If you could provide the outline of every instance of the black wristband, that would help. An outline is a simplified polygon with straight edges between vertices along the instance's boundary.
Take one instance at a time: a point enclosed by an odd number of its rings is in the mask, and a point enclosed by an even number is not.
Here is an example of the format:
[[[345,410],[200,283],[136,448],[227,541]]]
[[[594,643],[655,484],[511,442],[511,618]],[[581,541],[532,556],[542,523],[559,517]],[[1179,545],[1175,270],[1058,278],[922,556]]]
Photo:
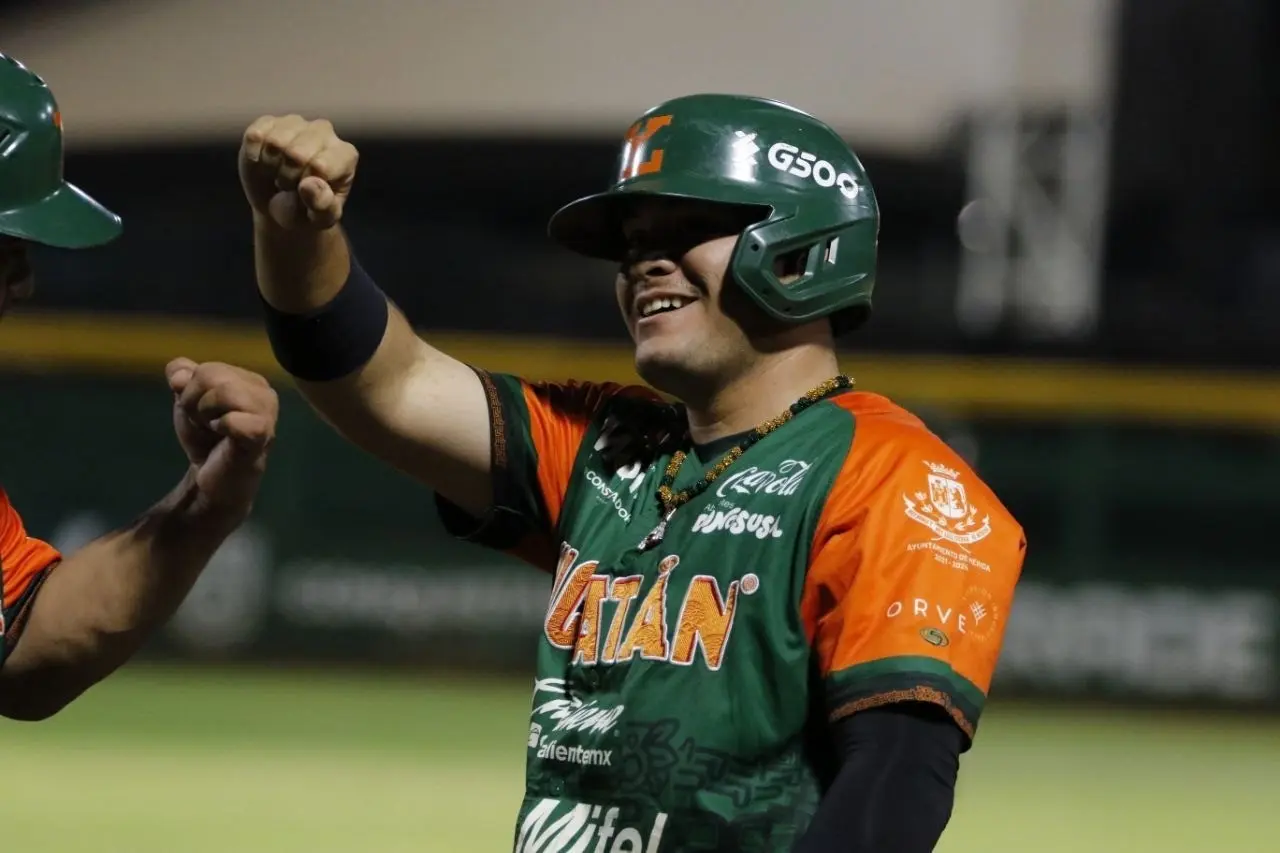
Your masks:
[[[361,368],[372,359],[383,339],[389,315],[388,299],[352,256],[348,277],[335,297],[324,306],[306,314],[292,314],[281,312],[262,299],[268,337],[277,361],[291,376],[306,381],[322,382],[342,378]]]

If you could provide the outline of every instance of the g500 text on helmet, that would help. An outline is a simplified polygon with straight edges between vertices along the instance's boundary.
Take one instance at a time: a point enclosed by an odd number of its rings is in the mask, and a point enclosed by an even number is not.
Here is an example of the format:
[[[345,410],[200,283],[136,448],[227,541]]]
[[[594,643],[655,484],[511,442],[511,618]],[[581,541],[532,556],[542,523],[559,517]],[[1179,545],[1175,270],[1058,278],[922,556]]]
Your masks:
[[[804,179],[810,179],[819,186],[824,188],[837,187],[842,195],[850,199],[856,198],[860,189],[853,175],[846,172],[838,172],[835,166],[828,161],[786,142],[777,142],[768,149],[767,157],[770,164],[776,169]]]

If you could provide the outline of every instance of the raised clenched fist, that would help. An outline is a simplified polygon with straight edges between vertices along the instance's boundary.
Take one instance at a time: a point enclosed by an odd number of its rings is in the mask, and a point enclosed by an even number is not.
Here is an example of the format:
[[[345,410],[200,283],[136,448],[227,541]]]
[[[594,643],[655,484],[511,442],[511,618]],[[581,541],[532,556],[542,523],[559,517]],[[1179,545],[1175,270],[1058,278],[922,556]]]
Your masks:
[[[339,138],[330,122],[322,119],[310,121],[298,115],[260,117],[249,126],[243,137],[239,160],[239,172],[246,197],[255,211],[285,228],[326,229],[339,222],[354,180],[358,159],[358,149]]]

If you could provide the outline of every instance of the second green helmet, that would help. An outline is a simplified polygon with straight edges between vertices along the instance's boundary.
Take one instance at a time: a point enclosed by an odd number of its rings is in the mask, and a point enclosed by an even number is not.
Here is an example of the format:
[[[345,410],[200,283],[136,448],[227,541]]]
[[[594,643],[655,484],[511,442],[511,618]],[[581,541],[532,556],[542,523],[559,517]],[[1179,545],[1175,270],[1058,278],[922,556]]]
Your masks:
[[[606,191],[574,201],[554,214],[548,228],[551,237],[567,248],[589,257],[621,262],[627,250],[622,224],[637,198],[649,196],[686,198],[760,209],[760,219],[741,232],[729,265],[734,279],[765,312],[780,320],[799,323],[830,316],[838,334],[860,325],[870,310],[875,277],[880,213],[874,191],[857,156],[834,130],[809,114],[775,100],[739,95],[699,94],[673,99],[649,110],[631,125],[624,139],[614,182]],[[776,259],[806,251],[802,275],[784,284],[774,272]]]
[[[104,244],[116,238],[122,231],[120,218],[79,189],[65,181],[63,175],[63,136],[60,112],[51,92],[42,79],[8,56],[0,53],[0,234],[60,248],[85,248]]]

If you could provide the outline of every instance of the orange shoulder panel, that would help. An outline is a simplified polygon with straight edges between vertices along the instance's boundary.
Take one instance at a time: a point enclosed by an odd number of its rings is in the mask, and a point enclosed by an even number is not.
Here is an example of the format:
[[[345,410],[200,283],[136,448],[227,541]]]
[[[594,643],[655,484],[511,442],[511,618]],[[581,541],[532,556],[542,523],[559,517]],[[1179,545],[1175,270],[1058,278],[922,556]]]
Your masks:
[[[925,664],[930,671],[954,673],[985,695],[993,675],[1026,549],[1024,532],[1009,511],[961,457],[911,413],[879,395],[860,392],[833,399],[856,418],[853,441],[819,520],[801,607],[825,676],[882,661],[876,670],[893,669],[893,659],[933,659]]]

